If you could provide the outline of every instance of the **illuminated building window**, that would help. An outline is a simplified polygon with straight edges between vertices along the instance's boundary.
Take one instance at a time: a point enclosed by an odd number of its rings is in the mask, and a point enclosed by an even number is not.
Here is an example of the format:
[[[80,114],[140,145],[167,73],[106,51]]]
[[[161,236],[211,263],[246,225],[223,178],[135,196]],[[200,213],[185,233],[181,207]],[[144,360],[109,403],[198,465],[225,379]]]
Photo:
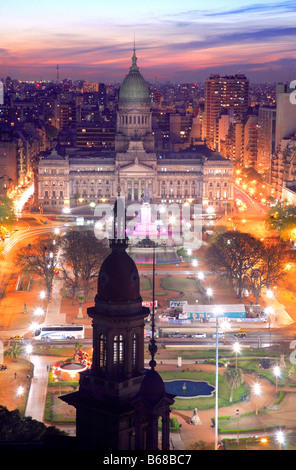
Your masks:
[[[99,337],[99,356],[98,361],[100,369],[105,370],[106,366],[106,336],[103,334],[102,333]]]
[[[118,335],[114,337],[113,346],[113,358],[114,374],[117,376],[122,376],[124,371],[124,339],[122,335]]]
[[[137,369],[137,364],[136,357],[137,359],[138,348],[139,336],[136,334],[133,335],[132,348],[132,369],[134,373]]]

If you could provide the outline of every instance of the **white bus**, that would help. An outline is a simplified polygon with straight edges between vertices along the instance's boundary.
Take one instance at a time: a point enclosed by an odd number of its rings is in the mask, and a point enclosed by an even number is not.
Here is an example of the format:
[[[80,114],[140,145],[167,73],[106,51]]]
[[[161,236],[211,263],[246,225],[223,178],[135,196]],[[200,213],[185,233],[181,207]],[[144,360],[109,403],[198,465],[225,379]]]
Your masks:
[[[35,330],[34,335],[36,340],[48,340],[52,339],[54,340],[63,339],[61,340],[70,339],[80,339],[84,338],[84,325],[76,325],[47,325],[41,326]]]

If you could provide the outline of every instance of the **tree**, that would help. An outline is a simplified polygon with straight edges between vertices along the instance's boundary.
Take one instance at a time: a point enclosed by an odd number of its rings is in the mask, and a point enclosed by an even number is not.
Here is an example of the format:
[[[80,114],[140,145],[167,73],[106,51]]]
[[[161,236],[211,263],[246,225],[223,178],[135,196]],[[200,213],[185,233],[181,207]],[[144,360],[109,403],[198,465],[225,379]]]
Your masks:
[[[253,269],[259,261],[260,259],[261,248],[262,242],[249,234],[237,231],[229,231],[220,235],[214,243],[209,246],[206,252],[205,260],[212,272],[221,275],[226,276],[230,283],[236,288],[239,298],[241,298],[245,282],[249,271]]]
[[[78,288],[83,287],[85,298],[87,298],[88,291],[91,280],[98,277],[100,268],[103,261],[109,253],[109,248],[106,240],[98,240],[92,231],[88,230],[72,230],[63,237],[61,246],[62,248],[62,268],[64,277],[70,288],[73,300]]]
[[[4,356],[8,357],[14,361],[17,362],[18,358],[23,354],[24,350],[22,346],[18,343],[17,342],[13,342],[10,347],[5,350],[4,352]]]
[[[15,218],[15,214],[13,206],[13,202],[8,197],[4,196],[3,195],[0,199],[0,219],[1,225],[8,226],[12,225],[14,222]]]
[[[6,407],[0,405],[0,440],[3,441],[28,442],[39,442],[49,436],[65,436],[66,433],[53,426],[47,426],[43,423],[28,417],[21,418],[20,414],[18,410],[9,411]]]
[[[260,258],[254,269],[248,271],[245,278],[245,284],[252,290],[258,304],[262,288],[269,288],[277,284],[284,279],[286,274],[284,270],[285,268],[286,257],[284,253],[283,246],[280,244],[270,244],[262,243],[260,250]]]
[[[271,229],[276,231],[281,239],[285,241],[292,239],[296,240],[296,207],[292,205],[285,203],[279,203],[273,207],[269,210],[268,215],[266,221],[270,228]]]
[[[42,237],[34,245],[21,248],[17,254],[16,259],[17,264],[27,273],[35,276],[39,276],[44,279],[48,298],[49,298],[56,269],[58,262],[57,251],[58,253],[58,245],[53,237]]]
[[[243,376],[242,369],[239,368],[227,367],[224,373],[224,377],[230,389],[230,396],[229,401],[232,402],[233,398],[233,392],[234,388],[239,387],[243,382],[244,381]]]

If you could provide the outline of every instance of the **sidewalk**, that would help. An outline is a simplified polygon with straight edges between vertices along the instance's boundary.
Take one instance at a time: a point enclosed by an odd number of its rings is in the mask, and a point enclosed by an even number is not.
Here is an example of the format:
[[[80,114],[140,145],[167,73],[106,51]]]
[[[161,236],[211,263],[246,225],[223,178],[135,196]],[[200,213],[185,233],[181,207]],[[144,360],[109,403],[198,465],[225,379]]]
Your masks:
[[[275,313],[271,315],[271,326],[272,328],[276,328],[282,326],[286,326],[291,324],[295,322],[293,320],[290,316],[285,309],[284,305],[279,302],[276,297],[269,298],[264,294],[263,293],[262,297],[267,306],[272,308],[274,312]]]
[[[39,356],[31,355],[30,360],[34,366],[33,378],[32,378],[25,411],[25,416],[30,416],[35,419],[41,422],[43,421],[46,399],[48,380],[49,366],[54,359],[51,357],[43,356]]]
[[[26,406],[25,416],[29,416],[39,421],[43,421],[45,407],[48,382],[49,366],[53,361],[53,357],[31,355],[30,360],[34,366],[33,376],[31,383]],[[54,280],[52,291],[52,296],[47,308],[46,315],[44,323],[48,325],[66,323],[66,315],[60,313],[61,299],[60,292],[62,281]]]

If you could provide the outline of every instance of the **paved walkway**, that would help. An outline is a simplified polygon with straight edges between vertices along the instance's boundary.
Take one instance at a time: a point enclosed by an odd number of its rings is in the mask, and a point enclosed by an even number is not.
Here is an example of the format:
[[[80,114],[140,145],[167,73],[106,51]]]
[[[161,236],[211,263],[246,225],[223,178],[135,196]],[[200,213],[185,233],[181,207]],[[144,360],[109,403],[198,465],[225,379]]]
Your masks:
[[[25,411],[25,416],[31,416],[32,418],[42,422],[44,417],[45,404],[47,391],[48,381],[49,366],[53,360],[53,357],[40,356],[36,355],[31,355],[30,360],[34,366],[34,374],[32,378]]]

